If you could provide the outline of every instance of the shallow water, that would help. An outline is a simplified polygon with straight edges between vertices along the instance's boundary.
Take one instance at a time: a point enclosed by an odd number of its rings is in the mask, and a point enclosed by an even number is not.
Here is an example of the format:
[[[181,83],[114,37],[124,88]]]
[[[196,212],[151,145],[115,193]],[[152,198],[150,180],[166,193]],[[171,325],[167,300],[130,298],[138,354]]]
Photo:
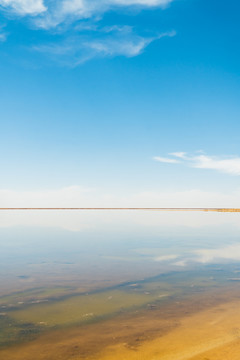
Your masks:
[[[212,360],[221,353],[218,343],[235,341],[239,333],[237,320],[232,319],[232,328],[227,319],[233,315],[230,309],[240,303],[240,254],[238,218],[232,214],[196,214],[191,218],[189,214],[181,215],[181,225],[177,215],[160,213],[152,215],[147,213],[141,214],[115,215],[111,218],[95,215],[91,219],[79,214],[76,223],[85,221],[88,226],[81,230],[67,230],[63,220],[58,227],[34,226],[18,226],[0,227],[1,250],[0,257],[0,355],[5,359],[106,359],[114,353],[114,359],[155,359],[157,355],[164,359],[196,359],[210,349]],[[174,355],[174,349],[164,350],[164,341],[168,342],[173,334],[181,340],[181,329],[190,335],[196,331],[193,318],[207,332],[195,335],[203,342],[202,349],[196,350],[197,340],[190,341]],[[212,341],[216,346],[216,354],[213,353],[212,346],[206,344],[209,325],[208,316],[219,335],[215,334]],[[234,342],[236,354],[240,355],[240,351]],[[225,315],[219,317],[221,306]]]

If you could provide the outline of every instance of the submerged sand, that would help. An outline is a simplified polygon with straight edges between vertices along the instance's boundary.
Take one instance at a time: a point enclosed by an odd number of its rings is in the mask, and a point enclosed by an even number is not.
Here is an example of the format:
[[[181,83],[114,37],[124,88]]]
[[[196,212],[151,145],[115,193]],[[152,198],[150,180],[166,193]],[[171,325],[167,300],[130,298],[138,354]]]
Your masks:
[[[140,310],[130,314],[123,314],[102,322],[83,326],[66,328],[61,330],[52,330],[33,341],[20,345],[16,345],[0,351],[0,358],[6,360],[57,360],[80,359],[103,360],[197,360],[239,360],[240,356],[240,293],[238,289],[230,288],[221,291],[195,295],[180,302],[176,302],[157,308],[151,308]]]

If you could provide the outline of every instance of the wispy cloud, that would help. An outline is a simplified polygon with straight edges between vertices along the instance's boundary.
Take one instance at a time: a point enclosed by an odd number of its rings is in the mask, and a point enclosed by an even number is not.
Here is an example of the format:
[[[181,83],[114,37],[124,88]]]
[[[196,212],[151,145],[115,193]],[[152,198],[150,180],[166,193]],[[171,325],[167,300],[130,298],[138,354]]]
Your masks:
[[[103,15],[110,11],[120,12],[127,9],[131,10],[130,15],[133,9],[143,10],[145,8],[164,8],[174,0],[57,0],[0,0],[0,11],[2,10],[4,14],[14,14],[15,16],[26,17],[31,23],[31,31],[42,29],[48,33],[47,42],[33,43],[31,48],[38,52],[46,55],[60,64],[65,65],[76,66],[96,57],[111,57],[118,56],[133,57],[142,53],[146,47],[154,41],[166,36],[171,37],[175,35],[174,31],[158,33],[154,30],[151,34],[151,29],[147,28],[147,35],[143,28],[137,31],[128,25],[108,24]],[[0,41],[6,40],[3,33],[0,37]],[[28,20],[25,24],[29,24]]]
[[[153,158],[155,160],[159,162],[166,163],[174,164],[179,163],[181,162],[179,160],[165,157],[161,157],[157,156]]]
[[[184,159],[186,157],[186,153],[184,152],[175,152],[168,154],[178,158]]]
[[[38,20],[38,26],[45,28],[55,27],[67,20],[69,21],[79,19],[86,19],[93,18],[97,16],[101,16],[110,10],[118,10],[122,8],[128,8],[133,7],[142,8],[161,7],[165,7],[174,0],[63,0],[61,1],[52,1],[47,2],[48,6],[48,11],[42,16]]]
[[[47,10],[43,0],[0,0],[0,7],[6,11],[12,12],[21,16],[31,15],[35,15],[35,16],[44,12]]]
[[[73,67],[85,62],[93,58],[100,57],[112,57],[117,56],[134,57],[140,54],[148,45],[154,41],[167,36],[169,37],[174,36],[175,32],[164,33],[155,37],[144,37],[134,33],[132,27],[126,26],[116,26],[109,28],[105,27],[101,29],[93,30],[98,33],[93,36],[92,31],[89,34],[72,36],[59,43],[53,43],[45,45],[34,46],[33,49],[38,52],[45,54],[55,61],[57,61],[64,65],[73,66]]]
[[[184,152],[176,152],[168,154],[174,157],[172,158],[167,158],[155,156],[153,159],[160,162],[177,163],[181,163],[190,167],[203,169],[207,169],[216,170],[220,172],[232,175],[240,176],[240,157],[234,156],[227,157],[211,156],[203,154],[197,155],[189,155]]]
[[[5,30],[6,25],[4,24],[0,24],[0,42],[5,42],[7,39],[8,34]]]
[[[0,42],[2,42],[6,41],[6,34],[2,33],[0,33]]]
[[[110,10],[115,9],[135,7],[142,8],[161,7],[165,7],[174,0],[0,0],[0,6],[4,11],[12,12],[19,16],[38,15],[36,22],[38,26],[46,28],[55,27],[66,20],[72,18],[72,20],[90,18],[101,15]]]

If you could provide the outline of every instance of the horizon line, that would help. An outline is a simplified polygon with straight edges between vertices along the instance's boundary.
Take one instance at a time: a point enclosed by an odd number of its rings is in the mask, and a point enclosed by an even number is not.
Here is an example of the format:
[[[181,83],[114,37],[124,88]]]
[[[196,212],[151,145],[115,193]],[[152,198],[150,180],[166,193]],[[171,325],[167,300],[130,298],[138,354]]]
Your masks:
[[[85,211],[83,210],[89,211],[87,210],[105,211],[109,210],[110,211],[126,210],[139,211],[204,211],[209,212],[207,211],[214,212],[240,212],[240,208],[220,208],[210,207],[206,208],[200,207],[192,208],[194,207],[187,208],[189,207],[183,208],[185,207],[171,207],[173,208],[168,207],[164,208],[165,207],[1,207],[0,211],[9,211],[7,210],[16,211],[26,211],[49,210],[53,211],[56,210],[66,210],[70,211],[72,210]]]

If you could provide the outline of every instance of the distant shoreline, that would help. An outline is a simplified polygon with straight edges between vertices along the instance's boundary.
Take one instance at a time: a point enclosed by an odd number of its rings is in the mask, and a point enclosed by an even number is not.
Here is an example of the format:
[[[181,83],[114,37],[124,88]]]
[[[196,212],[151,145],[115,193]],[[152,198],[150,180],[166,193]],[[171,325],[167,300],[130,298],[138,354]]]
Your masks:
[[[116,211],[120,210],[120,211],[124,210],[143,211],[195,211],[216,212],[240,212],[240,208],[161,208],[147,207],[143,208],[137,207],[118,207],[114,208],[96,207],[2,207],[4,208],[0,208],[0,211],[9,211],[7,210],[15,211],[32,210],[30,211],[41,210],[76,210],[80,211],[89,210],[98,210],[96,211],[103,210],[112,211],[112,210]]]

